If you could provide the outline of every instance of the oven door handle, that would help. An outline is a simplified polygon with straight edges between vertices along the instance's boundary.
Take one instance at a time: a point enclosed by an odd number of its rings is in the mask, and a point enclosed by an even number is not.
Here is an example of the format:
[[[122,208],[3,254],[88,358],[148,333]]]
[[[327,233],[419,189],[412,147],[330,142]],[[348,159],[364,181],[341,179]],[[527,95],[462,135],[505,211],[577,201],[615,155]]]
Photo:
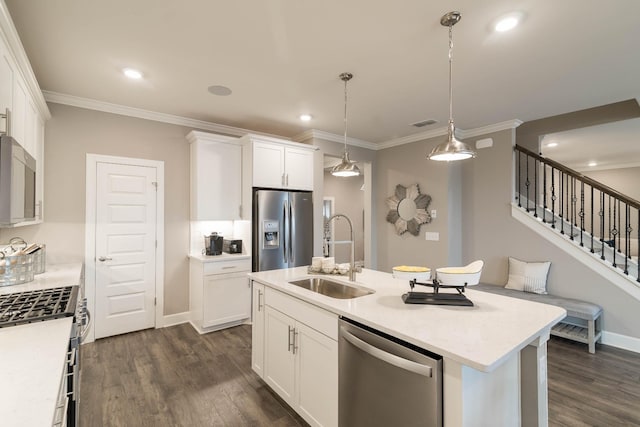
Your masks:
[[[432,368],[428,366],[400,357],[382,350],[368,343],[348,332],[343,328],[341,328],[341,336],[348,342],[362,351],[382,361],[408,371],[427,377],[432,377]]]

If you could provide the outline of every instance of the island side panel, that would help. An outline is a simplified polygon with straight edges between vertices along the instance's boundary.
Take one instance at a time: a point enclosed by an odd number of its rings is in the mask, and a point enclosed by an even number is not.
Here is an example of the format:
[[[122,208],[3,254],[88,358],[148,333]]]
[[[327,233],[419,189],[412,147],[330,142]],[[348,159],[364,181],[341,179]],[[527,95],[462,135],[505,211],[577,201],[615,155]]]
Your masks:
[[[521,387],[522,427],[548,427],[548,396],[547,373],[547,342],[549,338],[549,330],[547,330],[545,335],[544,333],[521,351]]]
[[[488,373],[479,371],[445,357],[443,365],[443,418],[445,427],[459,427],[486,426],[488,421],[493,426],[500,426],[511,427],[520,425],[520,396],[519,355],[516,353],[493,371]]]

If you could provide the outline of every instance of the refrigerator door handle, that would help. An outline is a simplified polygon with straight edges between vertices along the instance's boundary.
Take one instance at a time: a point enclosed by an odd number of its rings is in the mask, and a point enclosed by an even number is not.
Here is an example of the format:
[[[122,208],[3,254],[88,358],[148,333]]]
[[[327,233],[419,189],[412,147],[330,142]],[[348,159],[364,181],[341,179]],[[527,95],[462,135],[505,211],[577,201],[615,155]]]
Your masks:
[[[289,218],[287,218],[288,204],[286,199],[283,204],[283,216],[282,214],[283,222],[282,226],[283,234],[282,238],[283,244],[283,253],[284,263],[288,263],[288,252],[287,254],[289,239],[289,228],[288,224],[289,222]]]
[[[295,218],[293,214],[293,207],[291,202],[289,205],[289,231],[288,235],[289,243],[288,241],[289,247],[289,258],[290,262],[295,264],[294,254],[293,247],[293,231],[295,224],[294,225]]]

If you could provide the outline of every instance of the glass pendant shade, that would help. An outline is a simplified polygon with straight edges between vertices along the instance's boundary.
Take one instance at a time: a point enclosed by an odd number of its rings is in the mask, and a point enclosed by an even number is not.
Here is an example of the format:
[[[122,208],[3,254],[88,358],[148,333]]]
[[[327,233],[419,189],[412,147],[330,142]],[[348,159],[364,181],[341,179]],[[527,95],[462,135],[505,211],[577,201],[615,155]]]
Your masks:
[[[356,176],[360,175],[360,171],[356,164],[354,161],[350,161],[349,157],[348,152],[344,152],[341,162],[332,168],[331,173],[333,176],[342,177],[347,177]]]

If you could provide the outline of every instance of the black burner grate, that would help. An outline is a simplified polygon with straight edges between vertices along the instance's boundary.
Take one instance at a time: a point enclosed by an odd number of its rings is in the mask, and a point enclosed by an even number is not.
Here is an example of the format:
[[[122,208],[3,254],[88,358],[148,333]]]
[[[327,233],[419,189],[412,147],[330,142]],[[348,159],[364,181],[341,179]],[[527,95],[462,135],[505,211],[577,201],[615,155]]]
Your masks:
[[[4,295],[0,295],[0,328],[10,326],[21,324],[73,316],[75,311],[78,291],[78,286],[67,286],[42,290],[28,291]]]

